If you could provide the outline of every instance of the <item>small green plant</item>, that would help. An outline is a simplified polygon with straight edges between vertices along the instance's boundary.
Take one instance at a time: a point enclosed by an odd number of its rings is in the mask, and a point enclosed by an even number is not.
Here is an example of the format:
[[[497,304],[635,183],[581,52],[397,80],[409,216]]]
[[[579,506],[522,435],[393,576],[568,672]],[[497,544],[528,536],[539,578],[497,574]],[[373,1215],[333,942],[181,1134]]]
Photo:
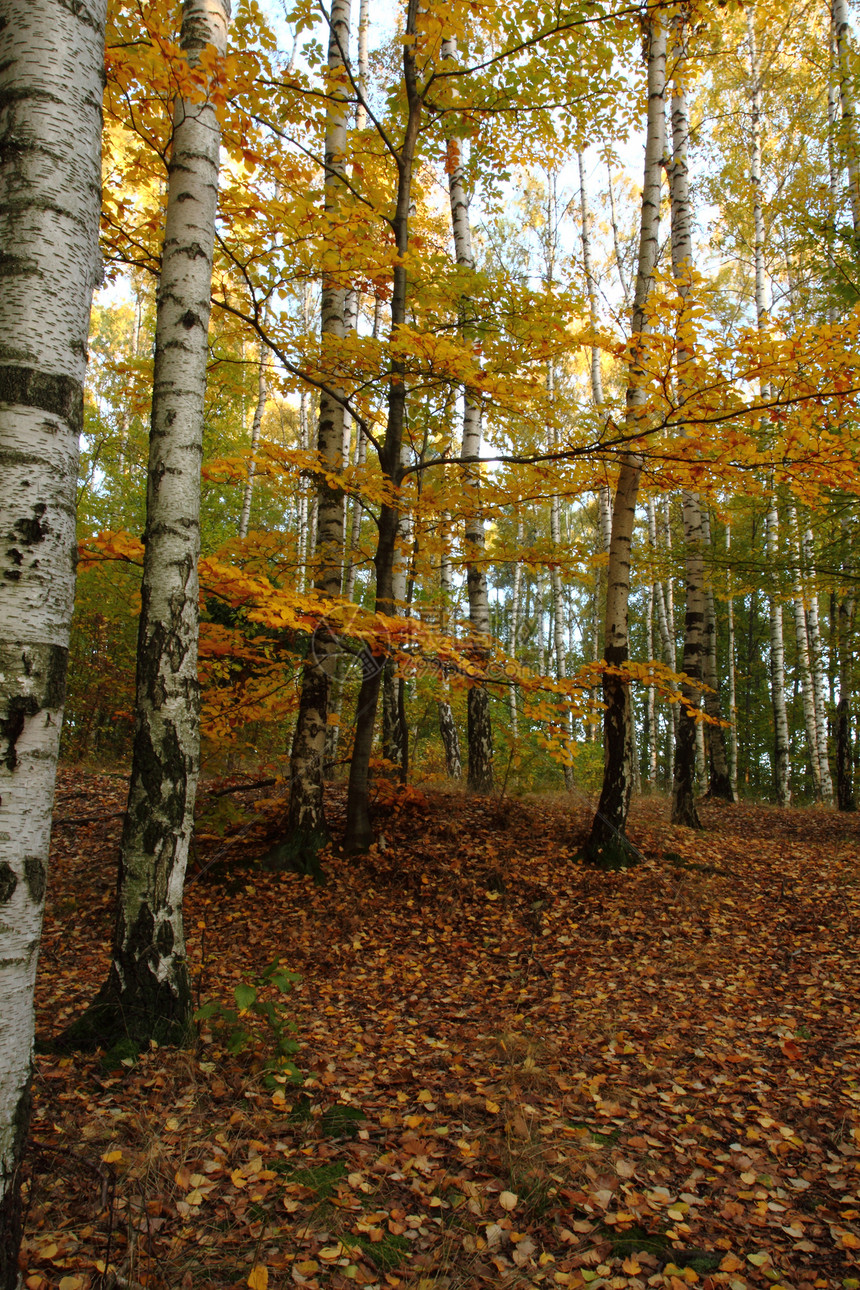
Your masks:
[[[234,988],[235,1006],[219,1000],[208,1001],[194,1013],[196,1023],[209,1022],[222,1038],[227,1051],[234,1055],[241,1053],[252,1043],[254,1035],[245,1018],[258,1017],[267,1025],[273,1053],[264,1064],[264,1084],[272,1089],[287,1082],[301,1084],[303,1078],[291,1058],[299,1049],[296,1040],[292,1037],[295,1027],[286,1012],[283,997],[291,990],[299,976],[282,967],[277,957],[259,973],[251,977],[249,983],[241,983]]]

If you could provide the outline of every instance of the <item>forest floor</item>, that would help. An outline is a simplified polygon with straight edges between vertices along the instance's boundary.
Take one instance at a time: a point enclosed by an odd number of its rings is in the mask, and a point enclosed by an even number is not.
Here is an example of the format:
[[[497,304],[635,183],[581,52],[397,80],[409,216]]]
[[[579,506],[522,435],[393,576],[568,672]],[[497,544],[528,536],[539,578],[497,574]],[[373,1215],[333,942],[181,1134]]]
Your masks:
[[[276,957],[302,977],[284,1003],[295,1025],[303,1087],[265,1085],[266,1027],[258,1018],[254,1042],[236,1057],[226,1053],[218,1027],[202,1027],[196,1051],[38,1058],[24,1274],[28,1290],[139,1286],[160,1290],[400,1287],[410,1290],[465,1290],[472,1287],[707,1287],[860,1288],[860,819],[825,810],[703,805],[704,834],[670,828],[660,799],[635,804],[630,831],[644,862],[625,872],[595,872],[573,861],[590,813],[560,796],[501,802],[427,790],[382,807],[384,845],[360,860],[329,859],[327,885],[248,867],[264,849],[283,801],[260,802],[261,790],[203,799],[196,867],[221,859],[187,889],[186,924],[196,989],[202,1001],[225,1000]],[[91,999],[106,970],[124,781],[68,769],[59,781],[48,909],[37,994],[39,1034],[50,1038]],[[335,831],[342,823],[343,795],[335,788],[328,803]]]

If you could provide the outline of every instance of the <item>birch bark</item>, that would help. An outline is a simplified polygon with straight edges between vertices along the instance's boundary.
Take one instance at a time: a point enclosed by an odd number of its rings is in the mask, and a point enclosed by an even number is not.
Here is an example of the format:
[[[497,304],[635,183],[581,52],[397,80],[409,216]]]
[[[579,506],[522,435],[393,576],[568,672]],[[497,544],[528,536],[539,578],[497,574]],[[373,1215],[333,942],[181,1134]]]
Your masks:
[[[717,621],[715,599],[712,583],[706,578],[705,585],[705,611],[703,665],[703,676],[706,687],[703,698],[706,713],[716,722],[723,720],[719,692],[719,675],[717,657]],[[708,725],[709,797],[732,802],[736,800],[732,777],[726,752],[724,729],[721,725],[713,724]],[[710,522],[707,510],[702,509],[703,545],[713,552]]]
[[[823,788],[821,780],[821,762],[814,690],[809,652],[809,638],[807,618],[806,599],[804,595],[801,562],[801,545],[796,510],[792,505],[788,513],[792,556],[793,608],[795,632],[796,656],[800,678],[801,695],[815,801],[823,801]]]
[[[21,1236],[20,1167],[29,1126],[33,1028],[33,993],[43,914],[56,765],[63,708],[76,553],[75,507],[78,443],[83,424],[83,391],[91,297],[99,272],[101,108],[106,0],[72,6],[53,0],[1,0],[0,11],[0,241],[5,273],[0,308],[0,528],[5,538],[0,551],[0,1009],[0,1290],[19,1286],[18,1253]]]
[[[790,750],[788,722],[785,695],[785,658],[782,610],[777,594],[769,596],[770,667],[774,731],[774,775],[776,798],[780,806],[790,805]],[[779,519],[777,506],[774,500],[768,511],[766,523],[766,547],[768,564],[773,567],[777,564],[779,551]]]
[[[326,834],[323,790],[325,750],[331,680],[337,664],[338,644],[334,632],[324,627],[314,633],[303,670],[298,714],[290,758],[290,795],[284,843],[271,854],[280,862],[311,869]],[[314,589],[335,600],[342,589],[344,544],[344,511],[342,490],[329,483],[330,475],[340,473],[343,463],[344,414],[341,390],[335,385],[320,392],[317,449],[326,473],[317,479]],[[329,21],[327,106],[324,172],[324,212],[329,221],[337,218],[344,190],[349,102],[345,77],[345,53],[349,48],[350,0],[333,0]],[[321,340],[323,352],[345,334],[346,289],[342,273],[328,272],[323,277],[321,300]]]
[[[511,639],[510,647],[511,657],[516,661],[519,648],[521,604],[522,567],[518,556],[513,565],[510,629]],[[517,684],[513,683],[510,689],[511,728],[514,741],[519,738],[518,723],[518,697]],[[517,514],[516,549],[518,554],[522,549],[524,538],[524,528],[521,516]]]
[[[138,638],[134,742],[129,794],[120,852],[115,930],[108,978],[90,1008],[66,1033],[67,1043],[94,1046],[127,1037],[140,1044],[186,1040],[192,1005],[182,917],[183,891],[199,766],[199,691],[197,675],[200,476],[212,268],[218,185],[220,126],[210,102],[175,101],[161,270],[156,307],[155,357],[148,470],[145,551]],[[195,64],[208,45],[225,55],[230,15],[229,0],[184,0],[180,41],[189,63]]]
[[[734,797],[737,798],[738,762],[737,709],[735,656],[734,598],[732,592],[732,573],[729,557],[731,549],[731,528],[727,525],[726,532],[727,573],[728,583],[727,608],[727,663],[730,730],[729,741],[729,775]]]
[[[701,825],[694,798],[699,721],[698,712],[701,703],[704,620],[704,576],[702,514],[698,494],[685,489],[681,498],[685,541],[686,595],[682,695],[684,700],[679,714],[675,753],[671,815],[672,823],[700,829]],[[677,292],[683,303],[679,327],[680,336],[677,353],[677,384],[682,408],[688,387],[686,371],[690,356],[685,334],[690,326],[687,304],[691,289],[693,268],[692,231],[692,213],[689,193],[688,148],[689,125],[686,93],[680,78],[684,75],[686,58],[684,20],[682,15],[676,21],[678,36],[677,58],[671,108],[673,149],[670,176],[671,198],[671,253],[673,276]]]
[[[853,589],[840,596],[836,612],[836,637],[838,661],[839,698],[836,709],[836,789],[838,810],[848,812],[856,811],[856,799],[854,787],[854,771],[851,732],[852,668],[853,663],[852,646],[856,604]],[[853,571],[851,532],[847,531],[845,535],[847,544],[846,572],[850,575]]]
[[[593,268],[588,205],[585,178],[584,158],[581,150],[577,154],[580,184],[581,237],[583,256],[583,263],[589,303],[589,321],[592,332],[596,331],[599,322],[597,284]],[[599,487],[597,497],[598,532],[599,550],[601,554],[608,554],[611,540],[612,502],[609,486],[605,484]],[[593,343],[590,352],[590,379],[593,407],[599,417],[604,403],[600,351]],[[599,614],[601,599],[602,567],[598,564],[595,569],[595,615]],[[616,238],[616,258],[625,298],[625,305],[629,303],[623,280],[623,273],[617,254],[618,250]],[[592,724],[588,728],[593,732],[596,726]],[[596,704],[596,690],[592,694]],[[613,203],[613,230],[615,228]]]
[[[443,670],[441,681],[442,696],[438,704],[438,714],[440,731],[446,760],[446,770],[449,777],[458,780],[462,777],[462,765],[459,736],[450,701],[450,689],[448,679]],[[440,589],[441,595],[440,630],[443,635],[447,635],[449,628],[448,613],[452,595],[452,575],[450,557],[448,546],[450,518],[446,513],[443,518],[443,546],[440,562]]]
[[[396,341],[397,331],[406,323],[409,282],[406,261],[409,244],[409,220],[416,149],[424,104],[417,77],[413,39],[403,41],[402,67],[407,113],[402,143],[395,153],[398,178],[394,217],[392,227],[398,256],[392,273],[391,320],[392,341]],[[348,785],[345,848],[350,854],[365,851],[371,846],[373,835],[369,802],[369,772],[384,656],[367,651],[364,657],[364,674],[358,694],[354,744]],[[380,454],[382,474],[398,494],[402,480],[401,459],[407,397],[406,374],[403,359],[391,358],[386,430]],[[400,503],[385,501],[380,510],[377,547],[374,559],[376,575],[376,609],[383,614],[394,614],[395,602],[394,573]],[[404,34],[407,38],[415,36],[419,0],[409,0]]]
[[[238,533],[239,538],[246,538],[249,527],[255,474],[254,459],[259,443],[263,417],[267,400],[268,390],[266,378],[265,361],[266,348],[264,342],[260,340],[260,348],[258,368],[258,393],[252,425],[248,475],[243,495],[243,502]]]
[[[481,667],[488,657],[487,646],[491,628],[486,570],[484,566],[485,535],[481,496],[480,466],[463,468],[462,485],[465,498],[465,550],[469,615],[472,637],[470,652],[474,661]],[[473,683],[469,687],[467,701],[468,786],[475,793],[490,793],[493,789],[493,743],[488,690],[484,684]],[[475,268],[467,194],[459,140],[451,136],[448,141],[448,182],[455,256],[458,265],[472,272]],[[481,406],[473,390],[463,389],[463,407],[462,458],[478,462],[481,446]],[[469,337],[473,308],[466,296],[460,301],[460,330],[464,337]],[[443,59],[454,58],[456,49],[454,40],[444,40],[442,50]]]
[[[820,773],[823,801],[831,804],[833,796],[833,785],[830,770],[828,750],[828,725],[826,689],[827,683],[825,663],[821,640],[818,595],[814,588],[807,598],[807,629],[816,717]],[[804,534],[802,546],[802,555],[807,576],[813,575],[814,547],[812,532],[807,528]]]
[[[765,235],[761,168],[762,158],[762,137],[761,114],[762,92],[756,39],[754,10],[747,10],[747,21],[752,107],[751,185],[753,192],[755,292],[757,323],[760,333],[765,330],[768,310],[765,277]],[[774,780],[777,803],[787,805],[790,801],[790,762],[788,728],[784,684],[784,650],[782,610],[776,594],[769,596],[771,694],[774,722]],[[769,509],[766,522],[766,549],[769,563],[775,563],[778,553],[778,511],[774,500]],[[762,386],[762,397],[766,396],[767,390]]]
[[[854,74],[851,64],[850,29],[850,14],[848,0],[832,0],[831,12],[833,37],[835,43],[842,119],[840,133],[840,142],[845,157],[852,222],[855,237],[860,237],[860,150],[858,142],[853,93]]]
[[[631,347],[626,404],[626,425],[630,433],[640,429],[647,395],[646,380],[642,365],[643,338],[651,328],[646,310],[659,254],[659,222],[662,167],[665,138],[665,91],[666,35],[660,10],[651,10],[646,25],[648,108],[637,276],[631,322]],[[629,863],[629,853],[623,837],[629,808],[633,771],[633,729],[629,686],[620,676],[604,675],[604,776],[600,800],[586,848],[586,858],[595,863]],[[642,463],[641,456],[630,453],[623,456],[614,498],[607,584],[605,659],[610,667],[624,666],[629,656],[628,614],[630,579],[630,552]]]

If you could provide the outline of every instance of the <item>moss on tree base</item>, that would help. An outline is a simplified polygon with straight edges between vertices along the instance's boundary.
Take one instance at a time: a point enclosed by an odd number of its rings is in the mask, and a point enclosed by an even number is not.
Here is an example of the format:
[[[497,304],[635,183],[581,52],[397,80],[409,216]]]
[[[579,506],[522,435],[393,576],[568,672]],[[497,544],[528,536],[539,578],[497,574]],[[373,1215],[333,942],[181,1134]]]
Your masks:
[[[140,1001],[122,1000],[109,983],[99,993],[93,1003],[56,1038],[38,1045],[42,1051],[65,1052],[94,1052],[103,1048],[107,1054],[116,1056],[117,1063],[129,1057],[135,1057],[154,1042],[161,1046],[186,1047],[195,1039],[195,1032],[191,1017],[191,994],[181,1000],[170,993],[171,1008],[145,1007]],[[156,992],[156,1000],[163,1002],[166,990]]]

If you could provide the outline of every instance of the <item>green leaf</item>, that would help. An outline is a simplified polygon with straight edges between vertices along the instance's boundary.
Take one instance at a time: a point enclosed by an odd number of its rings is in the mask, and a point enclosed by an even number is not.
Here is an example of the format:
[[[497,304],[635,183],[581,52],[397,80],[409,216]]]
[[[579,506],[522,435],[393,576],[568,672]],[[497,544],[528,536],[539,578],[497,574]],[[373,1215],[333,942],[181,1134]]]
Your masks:
[[[238,1008],[241,1010],[249,1009],[255,1002],[257,998],[257,990],[252,986],[245,984],[240,984],[234,988],[234,994]]]

